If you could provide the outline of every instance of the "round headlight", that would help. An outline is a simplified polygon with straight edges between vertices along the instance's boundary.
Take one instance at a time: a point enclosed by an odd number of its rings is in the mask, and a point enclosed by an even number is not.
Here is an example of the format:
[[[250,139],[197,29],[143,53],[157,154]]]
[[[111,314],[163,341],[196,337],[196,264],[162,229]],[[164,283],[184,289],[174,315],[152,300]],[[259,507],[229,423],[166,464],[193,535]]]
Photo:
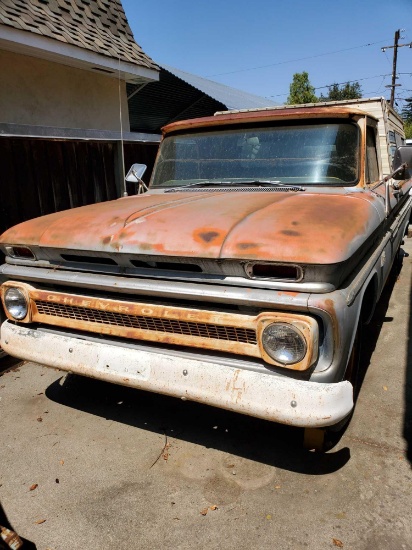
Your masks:
[[[263,346],[267,354],[276,362],[285,365],[301,362],[306,354],[307,348],[305,339],[302,333],[296,328],[291,325],[283,323],[272,323],[263,330],[262,339]]]
[[[23,292],[16,288],[11,288],[6,289],[4,296],[4,300],[5,306],[9,313],[12,317],[18,320],[25,318],[28,312],[28,306],[26,298]]]

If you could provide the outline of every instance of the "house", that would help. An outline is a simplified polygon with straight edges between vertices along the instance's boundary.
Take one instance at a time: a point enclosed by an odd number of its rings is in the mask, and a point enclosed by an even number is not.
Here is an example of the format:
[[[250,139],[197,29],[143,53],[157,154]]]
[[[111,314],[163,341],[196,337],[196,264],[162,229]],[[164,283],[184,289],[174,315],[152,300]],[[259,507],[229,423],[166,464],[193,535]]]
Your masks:
[[[29,218],[63,209],[121,196],[124,183],[124,162],[129,163],[137,157],[142,161],[153,162],[159,142],[159,134],[131,133],[126,91],[127,85],[139,86],[159,79],[159,67],[136,43],[119,0],[0,0],[0,156],[2,160],[2,176],[0,180],[0,230]]]

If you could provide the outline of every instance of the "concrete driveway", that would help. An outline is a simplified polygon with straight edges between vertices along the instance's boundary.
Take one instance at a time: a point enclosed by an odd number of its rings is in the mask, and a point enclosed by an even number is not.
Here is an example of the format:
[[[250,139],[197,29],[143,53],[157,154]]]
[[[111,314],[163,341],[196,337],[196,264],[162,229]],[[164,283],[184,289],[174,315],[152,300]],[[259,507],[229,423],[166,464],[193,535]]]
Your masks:
[[[387,550],[412,549],[412,321],[411,316],[412,238],[403,247],[410,252],[397,282],[388,287],[365,338],[365,378],[352,422],[338,444],[324,456],[301,450],[302,431],[195,404],[94,381],[67,377],[61,372],[30,363],[18,365],[0,376],[0,403],[2,444],[0,448],[0,502],[12,526],[27,540],[27,547],[41,550],[106,549],[252,549],[326,549]]]

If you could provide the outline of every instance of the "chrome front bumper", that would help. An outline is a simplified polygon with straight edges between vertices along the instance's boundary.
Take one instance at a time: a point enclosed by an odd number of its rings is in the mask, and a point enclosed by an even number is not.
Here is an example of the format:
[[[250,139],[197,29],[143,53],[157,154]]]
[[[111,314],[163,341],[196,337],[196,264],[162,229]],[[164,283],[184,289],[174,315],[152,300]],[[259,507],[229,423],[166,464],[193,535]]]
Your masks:
[[[322,427],[335,424],[347,416],[353,408],[353,386],[347,381],[327,384],[303,381],[216,364],[201,359],[187,358],[150,351],[117,346],[109,343],[92,341],[16,325],[7,321],[1,326],[1,347],[11,355],[29,361],[118,384],[198,402],[268,420],[301,427]]]

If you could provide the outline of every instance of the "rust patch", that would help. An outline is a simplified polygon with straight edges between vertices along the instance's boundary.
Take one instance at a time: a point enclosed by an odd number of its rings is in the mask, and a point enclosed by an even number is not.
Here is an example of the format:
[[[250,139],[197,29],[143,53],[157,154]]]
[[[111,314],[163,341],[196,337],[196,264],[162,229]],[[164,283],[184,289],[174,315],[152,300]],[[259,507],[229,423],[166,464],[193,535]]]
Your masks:
[[[364,111],[353,107],[337,106],[318,106],[314,107],[297,107],[291,108],[286,107],[280,110],[257,111],[234,113],[227,113],[219,115],[173,122],[161,129],[164,136],[173,132],[194,128],[199,129],[205,127],[218,127],[224,125],[240,124],[257,122],[307,119],[328,117],[339,118],[349,118],[354,115],[359,115],[364,116]]]
[[[111,241],[112,237],[108,236],[109,237],[105,237],[102,241],[102,244],[105,245],[109,244]]]
[[[231,392],[232,396],[232,400],[236,403],[237,403],[241,400],[246,389],[246,387],[245,382],[239,383],[238,380],[240,374],[240,370],[237,369],[234,374],[233,378],[229,385],[229,391]]]
[[[257,246],[257,244],[255,243],[238,243],[237,247],[242,250],[248,250],[246,249],[256,248]]]
[[[126,230],[121,230],[117,237],[119,241],[122,240],[127,239],[129,235],[128,231]]]
[[[210,242],[217,238],[219,235],[219,233],[215,231],[209,231],[207,232],[198,234],[200,238],[206,242]]]
[[[296,231],[288,230],[282,230],[281,233],[288,236],[299,236],[302,234]]]
[[[203,228],[195,230],[193,234],[193,237],[195,241],[202,244],[220,245],[223,241],[226,233],[223,233],[219,230],[212,228],[203,227]]]
[[[340,344],[339,332],[338,328],[338,324],[336,316],[335,305],[333,300],[331,299],[326,299],[324,303],[324,309],[330,314],[332,321],[332,325],[334,340],[335,341],[337,346],[341,345]]]

